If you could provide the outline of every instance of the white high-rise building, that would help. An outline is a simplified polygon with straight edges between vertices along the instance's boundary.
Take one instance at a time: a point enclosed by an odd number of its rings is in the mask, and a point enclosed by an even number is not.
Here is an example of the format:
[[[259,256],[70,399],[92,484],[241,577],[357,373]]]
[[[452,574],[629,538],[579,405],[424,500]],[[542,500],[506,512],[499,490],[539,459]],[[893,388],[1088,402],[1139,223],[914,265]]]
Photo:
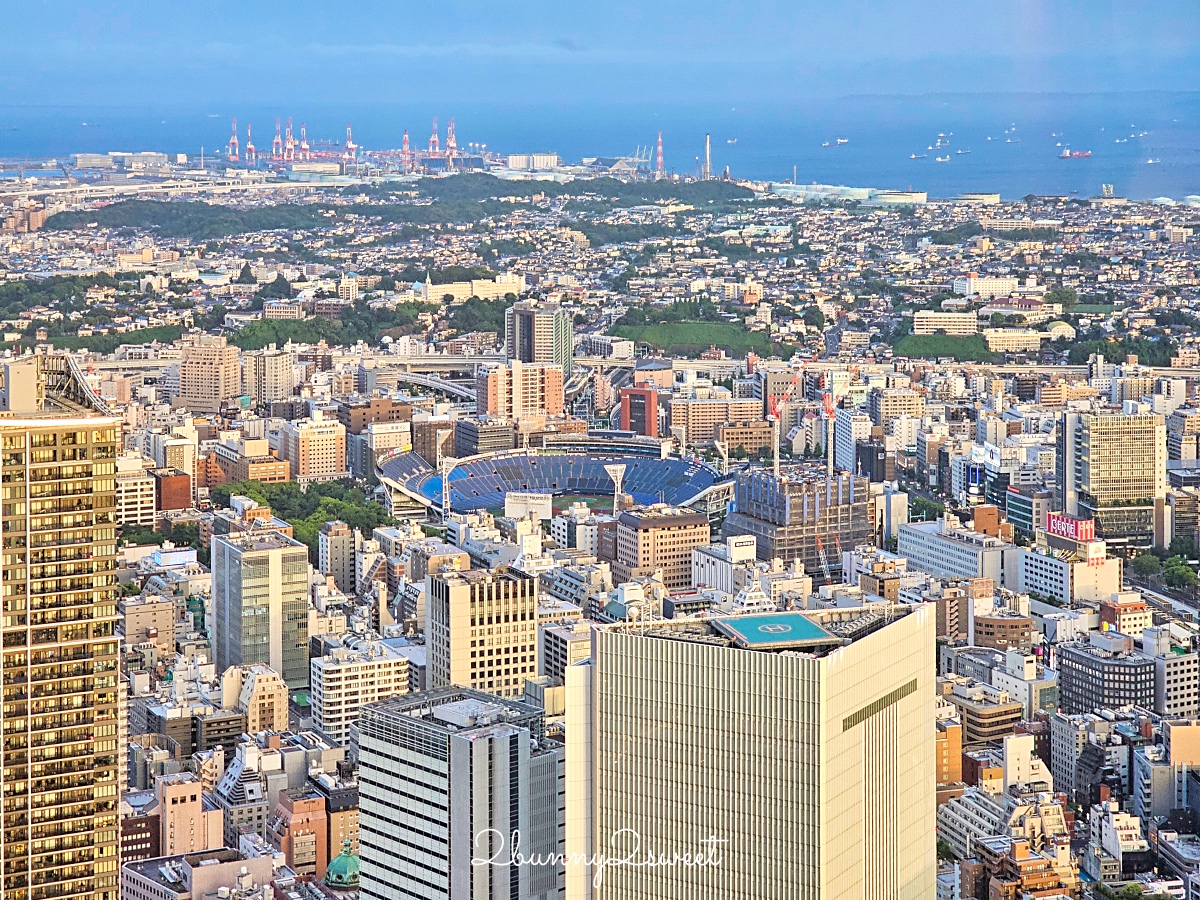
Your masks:
[[[242,359],[242,371],[243,393],[251,398],[255,404],[266,404],[290,399],[295,391],[294,358],[290,351],[277,349],[273,343],[263,349],[245,353]]]
[[[344,746],[351,740],[351,727],[357,723],[362,707],[399,694],[407,694],[417,687],[414,664],[424,660],[424,650],[418,647],[393,647],[380,641],[355,649],[337,648],[327,655],[310,659],[312,715],[322,732]]]
[[[542,708],[520,701],[503,699],[477,691],[451,687],[388,700],[363,708],[357,730],[360,802],[361,900],[558,900],[562,897],[563,867],[557,861],[563,843],[563,746],[545,737]],[[538,864],[511,864],[512,855],[518,853],[545,861]]]
[[[783,612],[701,620],[640,621],[596,628],[591,660],[567,668],[567,897],[632,900],[762,900],[841,900],[875,898],[922,900],[936,895],[934,610],[878,604],[810,613]],[[593,888],[594,869],[570,861],[600,850],[610,856],[692,853],[693,865],[606,867],[600,891]]]
[[[872,420],[867,414],[848,409],[838,408],[835,413],[834,428],[834,465],[838,469],[854,473],[856,466],[856,446],[859,441],[865,441],[870,439],[873,425]]]

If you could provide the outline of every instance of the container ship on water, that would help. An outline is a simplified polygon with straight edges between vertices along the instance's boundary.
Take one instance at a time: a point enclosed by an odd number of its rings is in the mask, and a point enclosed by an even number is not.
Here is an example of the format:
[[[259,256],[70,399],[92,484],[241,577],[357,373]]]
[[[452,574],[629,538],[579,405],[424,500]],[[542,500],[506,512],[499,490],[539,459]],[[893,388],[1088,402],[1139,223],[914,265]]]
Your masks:
[[[1062,152],[1059,156],[1060,159],[1075,159],[1090,158],[1092,155],[1092,151],[1088,150],[1078,151],[1080,150],[1073,151],[1068,148],[1064,148]]]

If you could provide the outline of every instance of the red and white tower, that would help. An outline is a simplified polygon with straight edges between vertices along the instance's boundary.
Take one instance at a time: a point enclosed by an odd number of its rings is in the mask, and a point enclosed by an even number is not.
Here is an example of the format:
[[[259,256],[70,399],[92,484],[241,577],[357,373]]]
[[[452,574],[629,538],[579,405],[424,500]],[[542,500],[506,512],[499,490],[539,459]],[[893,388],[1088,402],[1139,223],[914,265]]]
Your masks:
[[[403,135],[401,154],[401,164],[404,171],[408,172],[412,170],[413,166],[413,156],[410,144],[409,132],[405,128]]]
[[[448,122],[446,141],[446,155],[448,160],[452,162],[457,154],[457,146],[455,130],[455,121],[452,116]]]
[[[239,160],[239,142],[237,132],[237,121],[235,116],[232,121],[232,127],[231,136],[228,145],[228,159],[234,163]]]
[[[309,161],[311,157],[310,148],[306,138],[306,123],[302,122],[300,126],[300,138],[299,151],[301,159],[305,161]]]
[[[664,175],[663,142],[661,129],[657,137],[656,175],[656,179],[661,179]]]
[[[249,123],[247,126],[247,136],[245,152],[245,159],[247,163],[252,164],[257,162],[256,148],[252,140],[252,127]]]
[[[440,153],[440,146],[438,132],[438,123],[436,115],[432,122],[432,131],[428,147],[428,152],[432,155],[436,155]]]
[[[281,119],[277,116],[275,134],[272,144],[272,158],[276,160],[281,160],[283,153],[283,143],[281,133]]]
[[[348,122],[346,126],[346,138],[343,150],[343,159],[348,162],[355,162],[358,146],[353,142],[352,135],[351,123]]]
[[[296,144],[293,133],[293,119],[289,117],[286,124],[284,143],[284,160],[290,162],[295,160],[295,156]]]

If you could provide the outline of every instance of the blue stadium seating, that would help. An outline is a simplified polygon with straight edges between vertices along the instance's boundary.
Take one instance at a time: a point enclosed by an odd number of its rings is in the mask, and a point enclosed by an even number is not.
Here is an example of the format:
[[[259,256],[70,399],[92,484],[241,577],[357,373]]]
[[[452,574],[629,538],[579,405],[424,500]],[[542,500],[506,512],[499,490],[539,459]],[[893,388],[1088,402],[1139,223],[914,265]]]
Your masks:
[[[607,464],[622,463],[627,466],[622,488],[639,504],[658,502],[681,504],[720,480],[716,471],[690,460],[633,455],[550,453],[534,455],[515,453],[474,460],[460,464],[450,472],[452,509],[463,511],[502,507],[507,492],[532,492],[568,495],[611,496],[614,485],[603,467]],[[384,474],[437,504],[442,492],[442,478],[414,454],[404,454],[386,461],[381,468]]]

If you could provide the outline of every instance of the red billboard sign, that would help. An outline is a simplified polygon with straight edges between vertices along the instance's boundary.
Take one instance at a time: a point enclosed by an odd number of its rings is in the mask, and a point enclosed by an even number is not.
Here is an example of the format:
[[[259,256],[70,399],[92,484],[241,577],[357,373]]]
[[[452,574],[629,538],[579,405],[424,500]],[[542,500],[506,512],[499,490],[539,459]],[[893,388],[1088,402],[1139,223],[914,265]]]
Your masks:
[[[1056,513],[1048,513],[1047,518],[1047,533],[1081,542],[1095,541],[1095,524],[1094,519],[1079,519]]]

